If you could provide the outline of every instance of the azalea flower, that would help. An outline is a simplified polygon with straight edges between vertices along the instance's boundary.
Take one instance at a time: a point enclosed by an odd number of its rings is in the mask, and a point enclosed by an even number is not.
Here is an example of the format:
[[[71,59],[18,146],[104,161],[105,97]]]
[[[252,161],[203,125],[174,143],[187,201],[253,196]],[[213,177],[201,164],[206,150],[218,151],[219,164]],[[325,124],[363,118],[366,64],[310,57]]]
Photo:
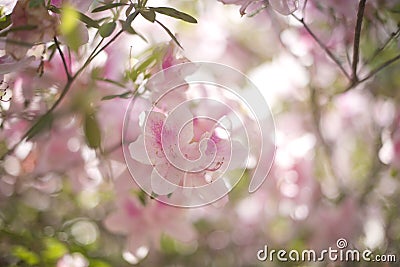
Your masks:
[[[127,172],[126,172],[115,181],[116,201],[117,209],[106,218],[104,222],[106,228],[112,232],[127,236],[126,249],[134,255],[140,247],[159,247],[161,235],[165,234],[182,242],[190,242],[196,237],[196,233],[190,222],[185,216],[187,215],[184,210],[169,206],[160,202],[146,197],[140,200],[136,192],[140,192],[134,184]]]
[[[251,6],[255,7],[256,10],[262,8],[263,6],[267,6],[270,5],[274,10],[283,15],[288,15],[296,11],[298,1],[296,0],[218,0],[225,4],[230,4],[241,5],[241,7],[240,11],[241,15],[245,15],[248,8]]]

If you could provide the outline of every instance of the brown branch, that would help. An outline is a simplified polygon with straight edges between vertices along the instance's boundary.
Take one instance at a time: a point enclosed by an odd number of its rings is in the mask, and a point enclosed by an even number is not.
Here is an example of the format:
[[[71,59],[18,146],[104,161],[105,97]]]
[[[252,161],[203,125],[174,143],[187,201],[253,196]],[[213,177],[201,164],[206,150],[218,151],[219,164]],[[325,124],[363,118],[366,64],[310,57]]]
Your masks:
[[[360,80],[359,80],[355,82],[351,82],[349,85],[342,93],[346,92],[350,90],[356,86],[370,79],[376,75],[378,73],[387,67],[394,63],[400,59],[400,54],[398,54],[398,55],[387,61],[383,63],[379,66],[371,71],[370,72],[370,73]]]
[[[303,18],[300,18],[293,14],[292,15],[295,19],[301,23],[306,30],[311,36],[325,52],[331,60],[333,60],[335,64],[339,67],[343,74],[350,80],[351,80],[351,77],[350,76],[344,68],[339,60],[330,50],[314,33],[308,26],[305,22]]]
[[[365,61],[364,65],[367,65],[372,61],[388,46],[390,42],[396,38],[400,32],[400,26],[396,31],[391,33],[389,37],[384,43],[381,47],[377,48],[375,52],[374,52],[372,56]]]
[[[357,20],[354,33],[354,41],[353,52],[352,73],[352,77],[351,77],[354,84],[358,79],[357,74],[357,69],[359,61],[359,50],[361,31],[364,13],[365,8],[366,0],[360,0],[357,15]]]
[[[67,80],[71,80],[71,78],[72,78],[70,73],[69,72],[66,60],[64,55],[61,49],[58,41],[56,36],[55,35],[54,40],[55,44],[58,51],[62,60],[64,68],[67,78]]]
[[[361,80],[358,82],[360,83],[365,81],[371,78],[381,71],[385,68],[394,63],[400,59],[400,54],[398,54],[398,55],[387,61],[383,63],[379,66],[373,70],[365,77]]]

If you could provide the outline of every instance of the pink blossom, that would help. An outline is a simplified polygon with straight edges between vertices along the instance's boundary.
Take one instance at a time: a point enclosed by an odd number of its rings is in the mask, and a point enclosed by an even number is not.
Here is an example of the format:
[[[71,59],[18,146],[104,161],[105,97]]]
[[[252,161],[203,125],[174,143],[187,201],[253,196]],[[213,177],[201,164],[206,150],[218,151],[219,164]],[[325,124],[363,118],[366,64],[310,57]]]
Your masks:
[[[17,61],[10,56],[9,55],[5,55],[1,57],[0,58],[0,75],[5,74],[12,72],[14,72],[22,69],[28,67],[31,62],[35,59],[33,56],[22,58],[23,59]]]
[[[81,254],[77,252],[76,253],[68,254],[66,254],[61,258],[57,261],[57,267],[85,267],[89,266],[89,263],[87,259]]]
[[[210,131],[204,131],[199,140],[194,140],[193,122],[189,117],[190,111],[179,113],[188,115],[173,116],[172,120],[164,114],[160,112],[153,111],[147,114],[146,123],[143,128],[143,134],[133,143],[129,147],[132,158],[144,164],[154,166],[151,177],[152,190],[159,195],[166,195],[176,190],[177,186],[196,186],[206,184],[206,177],[212,181],[218,177],[217,173],[224,172],[228,166],[233,169],[237,167],[239,163],[228,163],[231,156],[231,147],[227,140],[218,136],[215,128],[207,129]],[[240,145],[235,143],[233,149],[240,149]],[[203,169],[205,172],[198,172]],[[179,127],[186,125],[182,129]],[[185,125],[188,120],[190,122]]]
[[[117,200],[117,209],[106,218],[104,222],[107,229],[114,233],[121,234],[127,237],[126,245],[126,249],[135,255],[137,249],[143,246],[148,247],[159,247],[161,235],[165,233],[178,240],[184,242],[192,241],[196,236],[195,231],[186,217],[183,209],[172,207],[152,199],[145,197],[145,203],[141,202],[135,192],[140,192],[134,184],[130,176],[126,172],[116,180],[115,185]]]
[[[0,2],[0,10],[3,12],[0,15],[6,15],[10,14],[13,10],[18,1],[19,0],[3,0],[1,4]]]
[[[57,19],[49,14],[47,10],[44,6],[32,7],[28,6],[30,1],[26,0],[22,0],[17,3],[11,16],[12,23],[13,27],[32,25],[38,27],[31,30],[24,30],[11,32],[7,35],[7,39],[17,42],[21,42],[31,44],[35,44],[39,42],[46,42],[52,39],[57,34]],[[24,45],[14,44],[10,42],[7,42],[6,47],[6,53],[17,59],[23,58],[30,47]]]
[[[57,7],[61,7],[62,5],[67,3],[72,6],[76,8],[82,12],[86,12],[89,8],[90,6],[93,2],[92,0],[51,0],[51,4]]]
[[[240,11],[241,15],[247,14],[246,13],[247,9],[252,5],[256,7],[256,10],[264,6],[267,1],[274,10],[283,15],[288,15],[296,11],[297,7],[297,0],[272,0],[266,1],[260,0],[218,0],[226,4],[230,4],[241,5]]]

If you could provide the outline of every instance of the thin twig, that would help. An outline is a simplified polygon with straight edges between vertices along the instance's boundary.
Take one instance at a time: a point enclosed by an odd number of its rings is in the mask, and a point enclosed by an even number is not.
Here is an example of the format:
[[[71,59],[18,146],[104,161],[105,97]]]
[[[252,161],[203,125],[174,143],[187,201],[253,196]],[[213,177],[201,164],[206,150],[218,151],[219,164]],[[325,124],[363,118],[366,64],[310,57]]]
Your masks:
[[[325,44],[320,40],[308,26],[305,22],[303,18],[300,18],[293,14],[292,15],[293,17],[303,25],[306,30],[311,36],[325,52],[329,57],[332,61],[333,60],[340,69],[345,76],[350,80],[351,80],[351,77],[350,76],[344,68],[341,63]]]
[[[394,63],[400,59],[400,54],[398,54],[398,55],[387,61],[383,63],[379,66],[373,70],[365,77],[361,80],[358,82],[360,83],[365,81],[371,78],[377,74],[379,72],[390,65]]]
[[[72,78],[71,74],[69,72],[66,60],[64,55],[60,47],[59,43],[56,36],[55,38],[54,36],[54,41],[57,49],[59,53],[63,63],[64,68],[67,78],[67,80],[71,80]]]
[[[396,31],[391,33],[389,37],[384,43],[381,47],[377,48],[375,52],[374,52],[372,56],[365,61],[364,65],[367,65],[375,59],[389,44],[389,43],[397,37],[400,32],[400,26]]]
[[[121,30],[100,49],[96,52],[97,49],[101,44],[103,40],[101,40],[97,47],[95,49],[91,54],[86,61],[82,66],[76,73],[74,76],[75,77],[79,75],[92,61],[92,60],[104,50],[113,42],[123,33],[123,30]]]
[[[352,82],[355,82],[354,83],[358,80],[357,73],[357,69],[359,61],[359,49],[361,32],[364,13],[365,8],[366,0],[360,0],[357,15],[357,20],[354,33],[354,42],[353,51],[352,72]]]
[[[355,82],[351,82],[348,87],[346,87],[344,91],[342,93],[346,92],[350,90],[356,86],[370,79],[376,75],[378,73],[387,67],[394,63],[400,59],[400,54],[398,54],[398,55],[387,61],[383,63],[379,66],[371,71],[370,72],[370,73],[363,78]]]

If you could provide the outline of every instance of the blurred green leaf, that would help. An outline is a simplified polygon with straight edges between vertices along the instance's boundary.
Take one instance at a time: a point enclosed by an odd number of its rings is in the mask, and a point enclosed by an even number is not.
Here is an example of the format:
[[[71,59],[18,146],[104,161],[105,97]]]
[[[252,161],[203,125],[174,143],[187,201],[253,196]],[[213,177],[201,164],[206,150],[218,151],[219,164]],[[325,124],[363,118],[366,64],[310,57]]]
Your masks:
[[[29,7],[31,8],[35,8],[40,6],[44,6],[45,5],[44,0],[30,0],[29,3]]]
[[[9,15],[2,17],[0,21],[0,30],[2,30],[8,27],[11,23],[11,16]],[[4,34],[0,35],[2,36],[6,35]]]
[[[63,256],[67,253],[68,253],[68,249],[63,243],[58,240],[54,238],[48,238],[44,240],[45,248],[43,252],[42,253],[43,258],[48,262],[53,262],[57,260]]]
[[[24,25],[20,26],[12,27],[3,33],[5,35],[9,33],[10,32],[23,31],[27,31],[36,29],[38,27],[35,25]]]
[[[99,81],[100,81],[112,84],[122,88],[125,88],[125,85],[113,80],[104,78],[100,78],[96,77],[95,79]]]
[[[53,120],[53,116],[50,112],[49,114],[46,114],[38,119],[31,129],[26,133],[27,140],[33,139],[32,138],[41,132],[45,130],[47,130],[51,128],[51,125]]]
[[[100,147],[101,139],[101,133],[99,125],[94,114],[90,113],[85,114],[84,123],[84,131],[87,143],[89,147],[94,148],[98,148]]]
[[[156,15],[155,11],[154,11],[150,9],[144,9],[139,11],[142,16],[147,20],[153,23],[154,23],[156,19]]]
[[[173,8],[167,7],[151,7],[150,9],[155,11],[155,12],[169,16],[175,18],[180,19],[187,22],[192,23],[197,23],[197,20],[193,17],[190,15],[183,12],[177,10]]]
[[[109,3],[111,4],[107,4],[103,6],[101,6],[92,10],[91,12],[93,13],[100,12],[111,9],[116,7],[128,5],[125,3]]]
[[[183,49],[183,48],[176,38],[174,34],[163,24],[160,21],[156,20],[156,21],[168,34],[174,41],[179,47]]]
[[[79,17],[79,12],[77,11],[72,7],[68,5],[61,9],[61,19],[60,30],[63,35],[67,35],[73,32],[76,28],[78,23]]]
[[[132,94],[132,92],[130,91],[126,91],[128,92],[125,92],[121,94],[110,95],[106,96],[101,99],[102,101],[107,100],[111,100],[117,98],[125,98],[125,99],[130,97]]]
[[[5,156],[7,154],[8,150],[7,144],[5,140],[1,140],[3,141],[0,141],[0,158],[4,158],[2,157]]]
[[[49,5],[51,6],[48,6],[48,10],[52,11],[54,13],[59,14],[61,13],[61,9],[53,5]]]
[[[111,35],[115,29],[116,27],[116,23],[114,22],[110,22],[102,25],[99,29],[99,34],[104,38],[105,38]]]
[[[19,259],[25,262],[31,266],[36,265],[40,262],[38,255],[32,251],[22,246],[14,246],[12,250],[12,254]]]
[[[110,267],[112,266],[108,263],[100,260],[92,259],[90,260],[89,261],[89,266],[92,267]]]
[[[129,79],[134,82],[134,80],[135,82],[140,74],[145,72],[152,64],[156,63],[158,55],[155,53],[154,53],[136,66],[130,70],[129,75]]]

